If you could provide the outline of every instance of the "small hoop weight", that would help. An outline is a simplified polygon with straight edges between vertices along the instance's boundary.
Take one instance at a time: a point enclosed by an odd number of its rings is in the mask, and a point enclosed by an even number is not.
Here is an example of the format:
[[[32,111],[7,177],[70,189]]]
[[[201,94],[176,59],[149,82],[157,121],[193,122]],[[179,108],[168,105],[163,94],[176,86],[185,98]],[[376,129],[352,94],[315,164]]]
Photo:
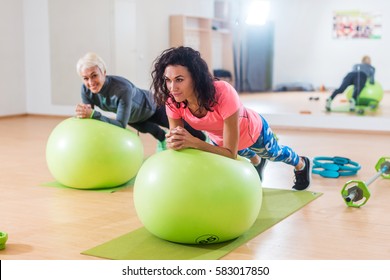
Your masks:
[[[341,176],[351,176],[355,175],[361,168],[360,164],[351,160],[348,158],[336,156],[333,157],[320,156],[313,158],[313,166],[312,173],[321,175],[322,177],[329,178],[337,178]]]

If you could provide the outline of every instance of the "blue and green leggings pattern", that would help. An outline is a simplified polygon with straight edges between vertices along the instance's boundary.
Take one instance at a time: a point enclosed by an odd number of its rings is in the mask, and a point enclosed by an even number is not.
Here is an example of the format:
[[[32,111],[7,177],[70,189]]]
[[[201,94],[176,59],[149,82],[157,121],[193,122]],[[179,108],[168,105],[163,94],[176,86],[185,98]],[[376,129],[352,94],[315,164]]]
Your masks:
[[[279,145],[275,135],[264,118],[260,116],[262,118],[263,126],[259,137],[253,145],[247,148],[238,151],[239,155],[249,159],[255,156],[255,153],[262,158],[265,158],[276,162],[280,161],[290,165],[296,166],[299,162],[299,157],[297,153],[287,146]]]

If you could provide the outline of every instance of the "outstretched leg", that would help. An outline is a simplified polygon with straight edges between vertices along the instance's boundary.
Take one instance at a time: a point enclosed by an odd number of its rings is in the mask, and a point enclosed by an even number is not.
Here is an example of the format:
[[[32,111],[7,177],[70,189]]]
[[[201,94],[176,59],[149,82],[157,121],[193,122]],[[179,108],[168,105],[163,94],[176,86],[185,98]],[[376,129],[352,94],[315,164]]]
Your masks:
[[[127,124],[132,127],[138,131],[142,133],[149,133],[155,138],[159,141],[162,142],[165,140],[165,132],[160,126],[155,123],[148,121],[143,122],[137,123]]]
[[[326,110],[329,111],[331,110],[331,104],[333,100],[338,94],[342,93],[346,90],[348,86],[353,85],[354,85],[357,80],[357,72],[349,72],[344,78],[339,88],[336,89],[332,94],[326,101]]]
[[[277,162],[283,162],[287,164],[291,165],[295,167],[294,171],[296,180],[295,181],[293,188],[297,190],[304,190],[308,188],[310,184],[311,178],[311,164],[310,160],[306,157],[301,157],[291,148],[287,146],[279,145],[275,135],[264,118],[262,118],[263,124],[262,130],[260,136],[257,140],[252,146],[247,149],[241,150],[237,153],[243,156],[252,159],[251,157],[253,152],[262,159],[266,159]]]
[[[367,80],[367,76],[366,74],[362,72],[358,72],[357,76],[356,74],[356,79],[354,82],[354,89],[353,96],[352,96],[355,101],[357,101],[360,94],[365,85]]]
[[[354,85],[357,80],[357,72],[351,72],[347,74],[343,80],[342,83],[339,88],[334,91],[330,97],[332,100],[339,94],[344,92],[348,86],[353,85]]]

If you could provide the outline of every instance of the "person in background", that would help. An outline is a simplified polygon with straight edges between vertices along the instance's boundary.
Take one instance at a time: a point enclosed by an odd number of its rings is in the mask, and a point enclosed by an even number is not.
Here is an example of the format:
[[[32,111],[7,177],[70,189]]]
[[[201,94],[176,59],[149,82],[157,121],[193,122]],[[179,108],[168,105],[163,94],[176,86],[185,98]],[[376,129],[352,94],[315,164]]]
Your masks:
[[[347,74],[344,78],[340,87],[334,91],[330,97],[326,101],[326,110],[329,111],[331,110],[331,105],[334,98],[339,94],[344,92],[348,86],[353,85],[354,87],[352,98],[349,102],[350,102],[350,111],[355,111],[355,107],[359,96],[361,91],[364,87],[366,83],[367,78],[371,84],[375,84],[375,68],[371,64],[371,58],[365,54],[362,59],[362,63],[353,65],[352,71]]]
[[[199,52],[191,48],[182,46],[165,50],[155,61],[152,73],[152,86],[157,105],[166,106],[170,129],[167,135],[167,149],[180,150],[186,148],[193,148],[234,159],[239,155],[248,158],[255,167],[261,180],[263,180],[263,173],[267,160],[284,162],[295,167],[295,182],[292,189],[299,190],[304,190],[309,187],[311,179],[311,161],[306,157],[302,157],[289,147],[279,145],[273,133],[266,120],[258,113],[243,106],[236,91],[228,82],[215,80],[209,71],[207,64],[201,57]],[[206,132],[212,143],[201,141],[190,134],[183,126],[184,121],[188,122],[192,127]]]
[[[77,63],[77,71],[83,82],[81,89],[81,96],[82,102],[76,106],[76,116],[80,118],[90,118],[106,122],[124,128],[128,125],[142,133],[149,133],[155,137],[158,141],[158,150],[164,150],[166,146],[165,130],[161,127],[169,128],[169,124],[164,106],[156,106],[153,95],[150,91],[138,88],[131,82],[123,77],[106,74],[106,66],[101,57],[94,53],[89,52],[79,59]],[[185,124],[186,129],[193,135],[203,141],[206,139],[205,133],[197,131]],[[116,113],[116,120],[105,116],[100,112],[95,110],[95,106],[99,107],[101,110]]]

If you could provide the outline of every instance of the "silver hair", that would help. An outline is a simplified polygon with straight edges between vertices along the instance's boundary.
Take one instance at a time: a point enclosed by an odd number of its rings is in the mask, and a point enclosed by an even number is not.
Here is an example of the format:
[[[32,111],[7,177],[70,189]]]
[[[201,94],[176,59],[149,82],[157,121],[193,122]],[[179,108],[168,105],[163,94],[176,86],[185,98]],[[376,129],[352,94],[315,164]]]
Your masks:
[[[82,57],[78,60],[76,68],[77,68],[77,72],[80,76],[83,70],[86,69],[97,66],[101,71],[102,73],[106,73],[106,67],[105,63],[102,58],[95,53],[91,52],[88,52]]]

